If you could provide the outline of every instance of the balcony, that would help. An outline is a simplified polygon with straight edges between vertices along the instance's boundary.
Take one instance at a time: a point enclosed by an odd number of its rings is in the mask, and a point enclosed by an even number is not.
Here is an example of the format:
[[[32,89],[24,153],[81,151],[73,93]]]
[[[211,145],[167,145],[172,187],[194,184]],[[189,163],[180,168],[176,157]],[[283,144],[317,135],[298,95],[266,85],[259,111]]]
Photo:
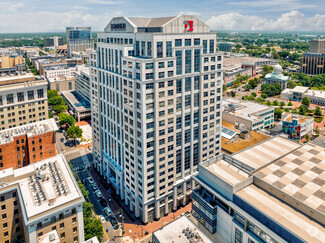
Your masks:
[[[209,212],[212,214],[216,214],[217,212],[217,202],[207,193],[205,189],[199,188],[201,189],[197,189],[192,192],[192,198],[196,201],[204,208]]]

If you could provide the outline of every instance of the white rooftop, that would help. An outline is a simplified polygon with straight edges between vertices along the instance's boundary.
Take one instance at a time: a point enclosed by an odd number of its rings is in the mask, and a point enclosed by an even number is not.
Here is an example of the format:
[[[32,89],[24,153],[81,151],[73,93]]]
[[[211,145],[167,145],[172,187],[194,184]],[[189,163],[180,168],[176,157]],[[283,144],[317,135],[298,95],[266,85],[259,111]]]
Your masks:
[[[14,141],[14,136],[19,136],[23,134],[27,134],[27,137],[34,136],[32,135],[40,134],[52,131],[54,131],[58,130],[57,124],[56,123],[53,118],[41,121],[39,121],[34,123],[28,124],[13,128],[11,128],[0,131],[0,144],[3,144]]]
[[[60,240],[56,230],[54,230],[52,231],[47,233],[43,235],[38,238],[38,243],[60,243]]]
[[[1,181],[0,186],[0,190],[4,189],[8,186],[17,186],[20,195],[21,193],[20,201],[24,208],[23,212],[26,222],[39,215],[56,209],[56,208],[65,206],[69,203],[76,200],[80,202],[83,202],[83,197],[72,173],[63,155],[59,154],[57,156],[34,163],[22,168],[14,170],[12,168],[1,171],[0,174]]]
[[[301,93],[305,93],[309,88],[310,87],[297,86],[291,91]]]
[[[158,241],[162,243],[168,242],[187,243],[191,242],[192,243],[212,243],[212,241],[193,223],[188,217],[184,215],[156,231],[153,234]],[[190,238],[186,238],[189,233],[191,236]]]
[[[254,102],[248,101],[244,101],[232,98],[228,98],[223,100],[223,112],[237,116],[247,120],[253,121],[261,118],[257,113],[268,110],[269,109],[273,109],[273,108]]]
[[[323,90],[308,90],[305,94],[309,96],[311,96],[324,99],[325,97],[325,91]]]

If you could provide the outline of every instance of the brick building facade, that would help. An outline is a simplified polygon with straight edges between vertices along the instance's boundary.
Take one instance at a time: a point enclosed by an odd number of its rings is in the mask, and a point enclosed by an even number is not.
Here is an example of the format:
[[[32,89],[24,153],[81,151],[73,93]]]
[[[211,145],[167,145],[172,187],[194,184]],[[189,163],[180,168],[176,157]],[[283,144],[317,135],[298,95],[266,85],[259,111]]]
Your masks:
[[[54,120],[50,119],[39,122],[1,131],[0,134],[1,141],[0,144],[0,170],[1,170],[13,167],[13,169],[17,169],[23,167],[41,160],[49,158],[55,156],[55,132],[58,128]]]

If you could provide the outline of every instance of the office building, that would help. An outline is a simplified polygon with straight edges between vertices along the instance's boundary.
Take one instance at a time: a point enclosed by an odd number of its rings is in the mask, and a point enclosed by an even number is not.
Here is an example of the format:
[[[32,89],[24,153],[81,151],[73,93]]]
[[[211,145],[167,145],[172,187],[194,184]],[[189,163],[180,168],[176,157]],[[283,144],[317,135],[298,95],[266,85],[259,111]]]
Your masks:
[[[89,104],[91,103],[90,92],[90,71],[89,67],[83,66],[79,66],[77,70],[73,73],[75,80],[75,91],[81,95]]]
[[[17,75],[3,76],[0,77],[0,130],[16,127],[34,122],[44,120],[48,118],[47,84],[46,80],[36,80],[34,75],[30,73]]]
[[[308,97],[310,100],[312,105],[313,104],[323,106],[325,106],[325,91],[321,90],[311,90],[309,87],[297,86],[295,88],[291,89],[288,88],[282,91],[281,94],[281,99],[297,101],[301,102],[304,97]]]
[[[59,76],[55,78],[48,78],[48,88],[51,89],[58,91],[58,94],[61,94],[63,90],[64,91],[74,90],[75,88],[75,81],[73,76],[67,77],[61,76]]]
[[[230,122],[228,123],[234,124],[241,130],[253,131],[257,131],[265,128],[269,128],[273,126],[274,120],[274,108],[254,102],[248,101],[239,100],[234,98],[228,98],[223,101],[223,110],[222,117],[223,121]]]
[[[184,215],[159,229],[152,233],[153,243],[180,242],[185,243],[212,243],[213,241],[198,228],[187,216]]]
[[[304,53],[302,59],[302,72],[308,75],[313,75],[324,74],[325,72],[325,53]]]
[[[52,78],[56,78],[60,76],[61,77],[69,77],[73,76],[73,74],[77,69],[77,67],[59,66],[51,66],[53,67],[48,67],[44,70],[44,74],[46,79]]]
[[[17,242],[53,242],[51,241],[46,241],[47,236],[55,242],[84,242],[83,202],[85,201],[76,181],[66,160],[62,154],[57,156],[40,161],[29,165],[23,168],[15,169],[11,168],[1,171],[0,178],[0,197],[1,219],[0,242],[6,243]]]
[[[310,40],[310,53],[325,53],[325,39],[313,39],[315,40]]]
[[[55,132],[58,128],[53,118],[47,120],[41,121],[0,131],[0,170],[11,168],[16,169],[23,167],[41,160],[49,158],[55,156]]]
[[[221,52],[232,52],[232,47],[234,43],[226,42],[220,42],[218,45],[220,53]]]
[[[281,66],[279,65],[275,65],[274,67],[274,71],[265,75],[265,83],[268,84],[272,84],[276,83],[280,85],[282,89],[286,89],[287,88],[287,84],[290,79],[290,77],[288,76],[284,76],[283,74],[283,70]]]
[[[55,36],[53,37],[47,37],[45,40],[45,47],[51,48],[55,48],[55,50],[58,46],[62,46],[64,43],[64,41],[62,37]]]
[[[299,242],[325,242],[325,215],[324,174],[325,159],[324,161],[325,148],[309,143],[303,145],[280,137],[275,137],[239,152],[232,156],[223,154],[211,160],[199,164],[199,174],[193,178],[200,185],[192,194],[194,201],[192,205],[193,214],[203,226],[213,234],[213,242]]]
[[[314,119],[315,118],[306,116],[284,112],[281,114],[282,128],[284,133],[288,134],[288,138],[290,139],[299,140],[304,138],[307,134],[311,136],[312,136],[313,132],[314,124]]]
[[[92,27],[68,27],[66,28],[67,48],[67,53],[68,57],[71,57],[71,53],[74,52],[86,52],[87,49],[94,49],[94,41],[92,37],[91,28]]]
[[[210,27],[194,16],[184,15],[176,17],[152,18],[131,18],[123,17],[113,18],[104,31],[98,33],[97,54],[91,53],[90,58],[92,91],[98,95],[92,101],[94,141],[99,137],[100,141],[99,151],[94,149],[94,166],[111,184],[120,197],[134,214],[144,222],[148,222],[165,215],[191,200],[191,191],[195,186],[190,176],[196,173],[198,163],[220,154],[221,101],[222,93],[222,55],[216,52],[216,34],[210,31]],[[97,69],[96,76],[92,71]]]
[[[278,61],[273,59],[261,58],[245,56],[240,55],[242,54],[237,54],[235,55],[226,55],[223,60],[224,60],[223,66],[224,68],[224,84],[228,86],[232,85],[235,80],[236,82],[237,76],[238,75],[244,76],[246,75],[249,77],[253,77],[262,72],[262,67],[263,69],[264,65],[274,66],[278,64]]]

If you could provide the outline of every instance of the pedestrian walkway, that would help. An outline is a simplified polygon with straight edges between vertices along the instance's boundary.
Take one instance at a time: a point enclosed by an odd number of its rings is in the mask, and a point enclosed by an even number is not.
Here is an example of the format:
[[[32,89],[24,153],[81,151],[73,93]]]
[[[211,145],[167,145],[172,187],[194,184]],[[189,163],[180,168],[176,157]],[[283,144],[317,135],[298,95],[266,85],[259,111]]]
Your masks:
[[[63,153],[61,154],[66,155],[78,152],[81,150],[77,149],[74,149],[76,150],[71,150],[63,152]]]

